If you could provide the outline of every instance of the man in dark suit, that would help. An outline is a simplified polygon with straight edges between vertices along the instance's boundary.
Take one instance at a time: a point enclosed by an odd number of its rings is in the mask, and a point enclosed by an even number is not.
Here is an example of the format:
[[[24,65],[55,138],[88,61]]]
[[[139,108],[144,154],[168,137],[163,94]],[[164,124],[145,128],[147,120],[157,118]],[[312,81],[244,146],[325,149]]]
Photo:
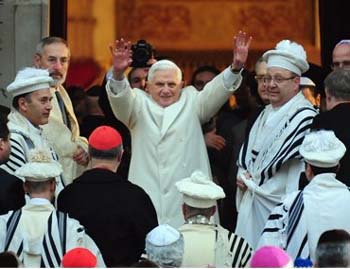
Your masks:
[[[15,210],[21,208],[25,203],[25,197],[22,180],[4,170],[0,168],[0,215],[5,214],[11,210]],[[0,119],[0,164],[6,163],[8,161],[11,149],[10,140],[9,130],[4,119]]]
[[[143,189],[117,176],[116,172],[122,156],[123,150],[121,135],[113,128],[106,126],[102,126],[95,129],[89,137],[89,152],[91,159],[91,169],[84,172],[81,176],[77,178],[61,192],[58,198],[58,206],[59,210],[69,213],[69,216],[78,219],[80,223],[86,227],[87,233],[91,236],[98,246],[101,251],[107,267],[126,267],[138,261],[144,249],[145,239],[147,233],[158,225],[156,212],[150,199]]]
[[[333,130],[338,139],[342,141],[346,147],[347,150],[344,156],[340,161],[340,167],[337,173],[337,179],[350,186],[350,129],[347,121],[350,117],[350,70],[342,69],[336,69],[326,77],[325,82],[326,105],[327,111],[316,116],[313,121],[311,129],[316,130],[322,129]]]

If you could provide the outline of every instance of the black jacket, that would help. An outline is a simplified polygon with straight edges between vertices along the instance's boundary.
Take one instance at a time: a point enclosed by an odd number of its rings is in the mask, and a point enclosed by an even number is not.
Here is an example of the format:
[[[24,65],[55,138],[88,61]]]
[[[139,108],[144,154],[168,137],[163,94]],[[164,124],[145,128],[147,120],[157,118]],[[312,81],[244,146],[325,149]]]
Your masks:
[[[153,205],[149,197],[143,189],[126,180],[121,179],[114,173],[108,170],[98,168],[86,171],[71,184],[61,191],[58,198],[58,210],[69,213],[69,216],[78,220],[86,229],[87,234],[91,236],[99,248],[108,267],[126,267],[138,261],[144,249],[145,243],[145,237],[148,232],[158,225],[156,213]]]
[[[318,130],[322,129],[329,130],[333,130],[338,139],[342,141],[346,147],[347,150],[344,156],[340,161],[340,166],[339,170],[337,174],[337,179],[343,182],[348,186],[350,186],[350,125],[347,120],[350,118],[350,103],[343,103],[339,104],[329,111],[321,113],[315,117],[311,127],[312,130]]]
[[[4,170],[0,168],[0,215],[6,214],[9,210],[17,210],[25,205],[25,195],[23,187],[23,181],[15,176],[10,174]]]

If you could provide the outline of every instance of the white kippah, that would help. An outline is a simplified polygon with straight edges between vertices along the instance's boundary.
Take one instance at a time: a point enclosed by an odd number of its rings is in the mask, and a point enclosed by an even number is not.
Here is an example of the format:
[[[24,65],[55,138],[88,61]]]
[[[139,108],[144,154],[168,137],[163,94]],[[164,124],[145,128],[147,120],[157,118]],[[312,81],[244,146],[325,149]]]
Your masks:
[[[316,86],[315,84],[310,78],[306,77],[301,77],[300,80],[300,86],[311,86],[315,87]]]
[[[17,73],[15,80],[11,84],[7,86],[7,92],[11,94],[13,97],[27,93],[43,89],[49,89],[51,84],[53,83],[53,79],[49,76],[49,72],[46,70],[29,67],[21,70]]]
[[[344,145],[335,135],[333,131],[323,130],[312,132],[306,135],[302,144],[299,150],[301,155],[305,160],[308,163],[316,167],[324,168],[333,167],[339,164],[340,159],[343,157],[346,151],[346,147]]]
[[[180,180],[176,184],[177,189],[183,194],[184,203],[192,207],[199,208],[209,208],[216,205],[217,200],[225,197],[225,194],[222,188],[214,183],[208,176],[197,170],[192,173],[191,177]]]
[[[300,76],[309,69],[309,65],[307,61],[307,56],[305,51],[303,47],[295,42],[288,40],[281,40],[276,46],[275,50],[270,50],[264,53],[263,57],[267,62],[267,67],[278,67],[286,69]]]
[[[167,246],[172,244],[179,240],[181,235],[179,231],[167,224],[161,224],[149,232],[146,237],[146,241],[154,246],[159,246],[159,247],[163,246]]]
[[[28,181],[42,182],[58,176],[63,172],[62,168],[59,162],[53,160],[49,149],[45,148],[38,149],[34,149],[29,152],[29,161],[22,166],[16,170],[15,174],[20,177],[24,177]]]

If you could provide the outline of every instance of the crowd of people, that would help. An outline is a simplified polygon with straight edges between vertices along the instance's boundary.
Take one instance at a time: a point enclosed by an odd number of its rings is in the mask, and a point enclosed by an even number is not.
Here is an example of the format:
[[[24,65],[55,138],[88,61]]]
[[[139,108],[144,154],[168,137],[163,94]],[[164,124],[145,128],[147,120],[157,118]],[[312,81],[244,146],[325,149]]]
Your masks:
[[[288,40],[278,42],[275,48],[267,51],[257,60],[253,76],[245,67],[252,38],[240,31],[234,38],[231,64],[221,72],[213,66],[201,66],[194,73],[190,85],[186,85],[181,69],[170,59],[156,59],[153,54],[144,64],[133,66],[133,46],[123,38],[110,45],[112,65],[102,84],[85,91],[65,90],[64,85],[71,56],[67,41],[58,37],[46,37],[39,42],[33,57],[34,66],[21,69],[6,90],[12,98],[11,111],[0,124],[0,265],[8,267],[299,267],[350,267],[350,220],[347,215],[350,205],[350,154],[350,131],[343,119],[350,113],[350,40],[342,40],[334,47],[332,71],[324,80],[325,92],[318,92],[314,81],[303,75],[309,68],[306,52],[301,44]],[[76,94],[80,103],[71,98]]]

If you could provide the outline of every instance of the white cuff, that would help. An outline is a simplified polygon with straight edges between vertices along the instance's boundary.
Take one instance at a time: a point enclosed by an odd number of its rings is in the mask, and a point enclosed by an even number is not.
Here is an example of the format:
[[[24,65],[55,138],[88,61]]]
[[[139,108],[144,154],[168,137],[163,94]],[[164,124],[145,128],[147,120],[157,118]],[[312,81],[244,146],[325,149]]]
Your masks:
[[[243,68],[241,69],[239,73],[235,74],[236,73],[231,72],[231,67],[227,67],[224,71],[223,73],[223,77],[224,85],[227,89],[229,89],[238,81],[241,76],[241,74],[243,70]]]

